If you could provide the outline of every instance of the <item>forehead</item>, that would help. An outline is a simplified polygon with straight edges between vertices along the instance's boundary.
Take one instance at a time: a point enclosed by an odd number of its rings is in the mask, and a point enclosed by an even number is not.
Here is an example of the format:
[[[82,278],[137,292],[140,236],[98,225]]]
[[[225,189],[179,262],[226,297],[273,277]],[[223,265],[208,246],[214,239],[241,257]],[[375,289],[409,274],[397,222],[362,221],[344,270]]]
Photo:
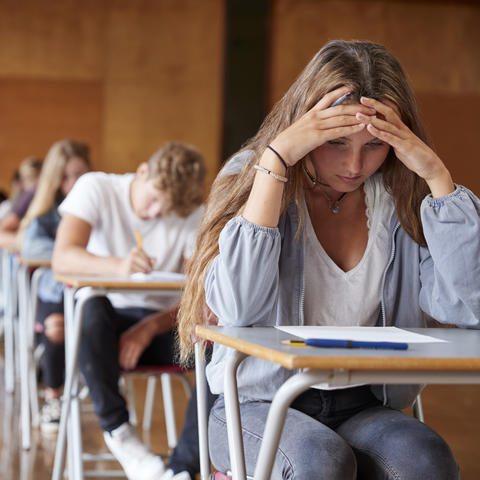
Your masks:
[[[369,133],[369,132],[365,127],[362,131],[354,133],[350,135],[342,137],[339,137],[353,143],[367,143],[369,142],[376,137]]]
[[[68,159],[65,165],[65,169],[72,170],[72,169],[83,168],[88,168],[87,165],[86,161],[79,157],[73,157]]]

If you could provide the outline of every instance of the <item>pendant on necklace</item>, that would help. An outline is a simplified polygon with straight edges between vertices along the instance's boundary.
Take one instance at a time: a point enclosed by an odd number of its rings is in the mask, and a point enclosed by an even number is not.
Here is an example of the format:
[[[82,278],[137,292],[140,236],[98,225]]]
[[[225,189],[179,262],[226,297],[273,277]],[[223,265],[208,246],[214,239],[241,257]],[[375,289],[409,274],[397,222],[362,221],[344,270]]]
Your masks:
[[[347,192],[343,192],[340,196],[336,201],[332,201],[328,195],[324,192],[322,192],[327,200],[327,201],[332,212],[332,213],[336,214],[339,212],[340,208],[340,203],[345,196]]]

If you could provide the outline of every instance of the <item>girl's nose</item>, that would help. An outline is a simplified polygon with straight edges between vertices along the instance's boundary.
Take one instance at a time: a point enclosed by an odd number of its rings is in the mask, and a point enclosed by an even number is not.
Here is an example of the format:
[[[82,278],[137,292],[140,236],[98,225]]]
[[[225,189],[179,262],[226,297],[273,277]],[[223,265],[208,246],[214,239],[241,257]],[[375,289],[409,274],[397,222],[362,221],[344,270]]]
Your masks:
[[[357,150],[352,150],[349,154],[346,160],[344,165],[348,172],[349,176],[356,176],[361,172],[362,168],[362,156],[361,151]]]

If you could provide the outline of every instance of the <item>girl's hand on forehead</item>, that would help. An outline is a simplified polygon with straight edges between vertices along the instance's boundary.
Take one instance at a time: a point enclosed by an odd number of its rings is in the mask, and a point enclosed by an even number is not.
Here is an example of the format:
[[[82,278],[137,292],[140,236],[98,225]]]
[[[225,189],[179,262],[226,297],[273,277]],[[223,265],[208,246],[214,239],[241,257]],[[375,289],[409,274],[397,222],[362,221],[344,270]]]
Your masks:
[[[453,184],[449,173],[442,161],[435,152],[413,133],[402,121],[396,107],[388,101],[380,101],[362,96],[361,101],[363,105],[372,107],[377,111],[377,116],[367,116],[360,112],[356,114],[358,120],[365,123],[370,134],[392,146],[398,159],[408,168],[426,181],[429,185],[433,193],[438,190],[438,183],[441,179],[444,188],[439,189],[453,191]]]
[[[361,99],[362,104],[373,107],[377,112],[377,116],[366,116],[360,112],[356,115],[358,120],[364,122],[367,126],[367,130],[374,136],[392,146],[398,159],[404,163],[410,169],[426,180],[435,173],[435,169],[441,161],[435,153],[423,142],[405,125],[394,107],[384,102],[369,98],[363,97]]]
[[[332,103],[351,91],[350,87],[344,86],[327,94],[313,107],[299,119],[283,131],[270,143],[284,158],[288,165],[292,166],[313,150],[328,141],[341,137],[350,135],[358,132],[365,128],[365,123],[355,116],[359,112],[368,117],[376,114],[375,109],[367,105],[353,104],[341,104],[331,107]]]

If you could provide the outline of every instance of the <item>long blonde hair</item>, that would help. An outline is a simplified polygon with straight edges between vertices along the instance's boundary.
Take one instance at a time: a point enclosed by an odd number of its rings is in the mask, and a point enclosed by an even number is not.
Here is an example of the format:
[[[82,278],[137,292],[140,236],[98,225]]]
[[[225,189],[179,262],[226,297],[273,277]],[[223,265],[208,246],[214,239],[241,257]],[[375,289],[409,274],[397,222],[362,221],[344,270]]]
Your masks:
[[[206,273],[210,264],[218,253],[218,238],[226,223],[238,214],[247,201],[254,179],[255,171],[252,167],[257,163],[266,147],[274,138],[308,111],[326,94],[346,84],[352,88],[352,97],[357,101],[363,96],[392,101],[397,107],[403,122],[421,139],[428,144],[425,132],[420,120],[415,99],[402,68],[398,62],[383,46],[370,42],[337,40],[328,43],[316,54],[279,102],[273,108],[264,121],[257,134],[244,145],[241,151],[248,150],[254,151],[238,174],[228,175],[219,175],[213,184],[207,203],[206,212],[199,230],[196,252],[189,262],[186,270],[188,281],[180,304],[178,332],[181,361],[187,362],[192,352],[195,325],[204,323],[206,311],[204,285]],[[420,203],[429,191],[425,181],[401,164],[391,148],[381,168],[386,188],[392,195],[401,225],[418,244],[425,245],[420,217]],[[298,205],[303,187],[304,178],[300,161],[287,172],[288,181],[283,193],[282,212],[293,199]]]
[[[55,201],[58,197],[64,173],[65,167],[68,161],[73,158],[80,158],[90,167],[89,147],[85,143],[73,140],[62,140],[53,144],[48,152],[44,162],[34,196],[24,217],[20,225],[18,237],[18,241],[21,245],[22,235],[30,223],[36,218],[46,213],[54,205]]]

